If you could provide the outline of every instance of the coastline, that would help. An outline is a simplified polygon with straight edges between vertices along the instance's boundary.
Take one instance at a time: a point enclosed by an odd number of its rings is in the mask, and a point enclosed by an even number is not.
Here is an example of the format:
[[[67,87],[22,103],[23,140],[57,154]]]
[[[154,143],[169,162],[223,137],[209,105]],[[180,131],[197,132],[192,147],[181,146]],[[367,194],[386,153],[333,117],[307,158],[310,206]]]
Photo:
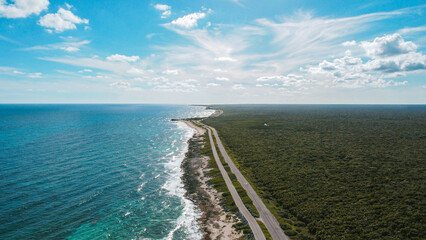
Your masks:
[[[199,219],[200,227],[203,235],[203,239],[238,239],[243,236],[242,232],[237,232],[233,226],[234,224],[239,222],[239,218],[232,213],[226,211],[221,205],[221,194],[208,183],[209,179],[208,175],[209,169],[208,165],[209,157],[202,155],[201,150],[203,147],[203,137],[206,130],[197,126],[190,121],[186,120],[176,120],[184,123],[195,130],[194,134],[188,141],[188,150],[181,165],[183,172],[182,180],[186,191],[186,196],[198,206],[202,213]]]

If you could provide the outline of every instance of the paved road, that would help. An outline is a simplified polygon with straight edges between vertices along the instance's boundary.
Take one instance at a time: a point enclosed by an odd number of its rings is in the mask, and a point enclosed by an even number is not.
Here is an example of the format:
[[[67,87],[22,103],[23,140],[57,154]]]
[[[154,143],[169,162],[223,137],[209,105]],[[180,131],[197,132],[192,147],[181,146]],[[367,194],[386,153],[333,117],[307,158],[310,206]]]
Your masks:
[[[258,211],[261,219],[267,228],[274,240],[290,240],[288,236],[286,236],[279,224],[279,223],[273,214],[267,208],[261,199],[257,194],[253,188],[237,168],[234,163],[230,158],[225,149],[215,129],[211,127],[209,127],[213,132],[216,139],[217,144],[222,155],[229,166],[231,170],[236,176],[238,180],[245,190],[253,202],[254,205]]]
[[[241,213],[247,221],[253,233],[256,240],[266,240],[266,239],[261,229],[256,220],[251,214],[246,207],[242,201],[230,178],[223,166],[218,155],[212,136],[211,131],[208,127],[207,130],[208,128],[209,137],[213,154],[216,162],[222,175],[229,190],[236,205]]]

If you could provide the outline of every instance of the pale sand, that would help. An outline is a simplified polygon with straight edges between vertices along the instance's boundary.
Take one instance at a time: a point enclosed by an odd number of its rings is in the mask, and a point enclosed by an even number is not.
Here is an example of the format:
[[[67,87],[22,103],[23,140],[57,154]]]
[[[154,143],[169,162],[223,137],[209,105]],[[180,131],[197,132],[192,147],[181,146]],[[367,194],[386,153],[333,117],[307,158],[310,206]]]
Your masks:
[[[196,136],[201,137],[206,131],[205,129],[195,125],[194,123],[188,120],[179,120],[184,123],[188,126],[192,128],[196,131],[195,134]]]
[[[197,164],[196,170],[198,174],[197,180],[199,181],[200,185],[199,192],[205,192],[208,196],[209,204],[199,204],[203,214],[199,222],[204,223],[204,239],[238,239],[243,236],[243,232],[238,232],[233,228],[233,224],[242,221],[237,216],[230,212],[226,212],[220,204],[221,194],[207,183],[209,179],[206,175],[209,170],[208,163],[209,158],[207,156],[203,156],[192,160],[201,161],[201,164]],[[206,130],[203,128],[197,126],[190,121],[186,120],[180,120],[195,130],[194,138],[201,138]]]

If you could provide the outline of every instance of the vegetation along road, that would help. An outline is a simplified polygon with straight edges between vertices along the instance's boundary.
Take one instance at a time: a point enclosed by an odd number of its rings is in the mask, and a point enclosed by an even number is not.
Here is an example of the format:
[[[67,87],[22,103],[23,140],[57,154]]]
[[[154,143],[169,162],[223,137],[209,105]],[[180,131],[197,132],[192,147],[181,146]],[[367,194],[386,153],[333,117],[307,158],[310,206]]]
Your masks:
[[[286,240],[290,240],[284,233],[279,223],[273,214],[269,210],[246,179],[241,173],[235,165],[227,153],[215,129],[210,127],[216,139],[217,144],[222,155],[229,166],[231,170],[235,175],[240,183],[246,191],[248,195],[252,200],[254,205],[258,211],[261,219],[267,228],[273,239]]]
[[[256,240],[264,240],[266,239],[259,225],[256,220],[251,214],[246,207],[241,199],[230,178],[223,166],[217,152],[214,141],[213,140],[210,128],[207,128],[209,134],[209,138],[214,158],[222,175],[236,205],[241,213],[247,221],[251,229]]]

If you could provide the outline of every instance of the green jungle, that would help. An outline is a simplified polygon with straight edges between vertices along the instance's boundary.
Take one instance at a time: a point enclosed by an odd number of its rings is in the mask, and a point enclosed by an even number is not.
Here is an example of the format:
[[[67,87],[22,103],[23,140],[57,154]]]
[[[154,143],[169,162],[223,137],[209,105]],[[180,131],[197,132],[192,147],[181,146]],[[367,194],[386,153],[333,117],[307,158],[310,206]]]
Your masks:
[[[223,110],[223,114],[218,117],[204,119],[204,123],[216,128],[232,159],[264,200],[266,204],[278,219],[286,234],[293,239],[426,239],[426,106],[371,105],[217,105],[210,108]]]

